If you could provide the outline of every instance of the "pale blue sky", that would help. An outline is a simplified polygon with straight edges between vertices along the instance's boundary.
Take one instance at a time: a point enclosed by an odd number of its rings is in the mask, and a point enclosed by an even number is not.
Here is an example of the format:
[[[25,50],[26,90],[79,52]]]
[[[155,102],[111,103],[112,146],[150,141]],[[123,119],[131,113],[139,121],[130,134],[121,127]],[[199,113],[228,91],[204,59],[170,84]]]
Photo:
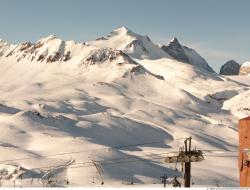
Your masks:
[[[175,35],[182,44],[192,47],[198,51],[209,63],[216,71],[226,61],[230,59],[234,59],[240,63],[250,59],[250,0],[0,0],[0,38],[1,38],[13,43],[17,43],[23,41],[36,41],[40,38],[51,34],[55,34],[65,40],[87,41],[107,34],[114,29],[122,26],[126,26],[136,33],[145,34],[149,35],[153,42],[163,44],[168,42]]]

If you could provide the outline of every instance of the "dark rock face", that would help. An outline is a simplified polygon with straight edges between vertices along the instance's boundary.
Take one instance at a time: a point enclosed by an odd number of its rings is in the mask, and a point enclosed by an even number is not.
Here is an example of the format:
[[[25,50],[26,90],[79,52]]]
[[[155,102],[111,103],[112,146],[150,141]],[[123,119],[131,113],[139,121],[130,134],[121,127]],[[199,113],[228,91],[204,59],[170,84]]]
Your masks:
[[[179,61],[187,63],[190,63],[189,59],[186,55],[184,50],[182,46],[177,39],[178,38],[174,38],[167,46],[162,46],[162,49],[170,55],[170,56]]]
[[[71,53],[72,52],[68,51],[67,52],[63,57],[63,61],[65,62],[71,59]]]
[[[126,54],[120,50],[116,50],[109,48],[101,48],[103,49],[99,49],[91,51],[87,57],[85,57],[84,61],[83,59],[83,63],[91,65],[104,63],[106,61],[113,62],[111,61],[118,60],[119,58],[123,58],[123,63],[132,64],[136,64],[134,65],[138,64]]]
[[[145,68],[141,65],[138,65],[134,67],[125,73],[124,73],[123,77],[125,78],[132,74],[133,75],[140,75],[147,74],[152,76],[160,80],[165,80],[163,76],[159,75],[156,75],[152,73]]]
[[[239,74],[240,66],[236,61],[232,60],[231,60],[227,62],[223,65],[222,66],[220,69],[220,73],[218,74],[223,75],[237,75]]]
[[[23,51],[31,47],[32,45],[32,43],[28,42],[23,42],[25,43],[21,43],[20,51]]]

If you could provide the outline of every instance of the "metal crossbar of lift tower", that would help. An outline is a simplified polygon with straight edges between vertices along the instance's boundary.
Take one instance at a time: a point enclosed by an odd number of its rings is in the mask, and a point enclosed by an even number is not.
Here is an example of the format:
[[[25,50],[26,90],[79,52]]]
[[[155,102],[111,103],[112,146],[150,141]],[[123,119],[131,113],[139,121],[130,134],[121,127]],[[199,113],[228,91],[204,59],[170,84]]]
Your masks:
[[[171,163],[182,162],[182,163],[187,162],[199,162],[204,160],[203,153],[201,150],[192,150],[190,154],[191,155],[186,155],[184,151],[181,151],[177,154],[179,155],[172,156],[168,156],[165,158],[165,162],[167,163]]]

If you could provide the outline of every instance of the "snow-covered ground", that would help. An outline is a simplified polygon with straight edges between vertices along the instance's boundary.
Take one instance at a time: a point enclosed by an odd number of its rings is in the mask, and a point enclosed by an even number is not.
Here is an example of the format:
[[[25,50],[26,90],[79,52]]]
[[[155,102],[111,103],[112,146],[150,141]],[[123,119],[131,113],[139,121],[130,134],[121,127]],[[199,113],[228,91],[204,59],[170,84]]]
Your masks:
[[[161,181],[160,177],[165,174],[171,179],[176,175],[182,181],[181,165],[177,164],[177,172],[174,164],[164,163],[164,158],[170,153],[178,151],[183,145],[184,138],[192,136],[192,146],[204,150],[205,161],[192,164],[192,182],[197,186],[239,186],[237,162],[238,138],[237,123],[239,118],[243,113],[249,115],[249,110],[238,110],[240,104],[248,107],[243,101],[249,99],[249,78],[243,76],[240,80],[232,78],[226,78],[194,66],[171,59],[166,55],[156,59],[151,57],[143,58],[139,57],[137,52],[130,53],[130,57],[110,45],[105,46],[105,42],[90,42],[88,46],[71,42],[72,46],[60,42],[59,46],[65,48],[61,49],[55,44],[59,42],[57,38],[56,42],[47,46],[37,52],[27,52],[24,57],[22,51],[16,49],[12,55],[0,57],[0,87],[1,91],[0,100],[0,147],[1,155],[0,164],[1,186],[8,186],[74,186],[101,186],[102,181],[104,186],[129,186],[133,180],[134,185],[152,184],[158,186]],[[45,56],[53,55],[55,61],[49,62],[32,61],[32,56],[39,58],[41,54]],[[64,52],[71,51],[71,60],[63,61],[63,55],[58,56],[55,51]],[[124,39],[115,38],[116,46],[123,47]],[[237,109],[240,114],[235,114],[235,104]],[[157,56],[165,52],[159,51]],[[149,45],[156,51],[155,46]],[[52,35],[48,39],[55,39]]]
[[[229,100],[227,100],[224,104],[223,108],[231,110],[234,115],[239,118],[241,118],[248,117],[250,114],[250,76],[244,75],[240,75],[238,76],[231,76],[227,78],[231,78],[230,79],[238,82],[241,84],[242,84],[246,85],[245,92],[241,93],[236,96],[235,96]]]

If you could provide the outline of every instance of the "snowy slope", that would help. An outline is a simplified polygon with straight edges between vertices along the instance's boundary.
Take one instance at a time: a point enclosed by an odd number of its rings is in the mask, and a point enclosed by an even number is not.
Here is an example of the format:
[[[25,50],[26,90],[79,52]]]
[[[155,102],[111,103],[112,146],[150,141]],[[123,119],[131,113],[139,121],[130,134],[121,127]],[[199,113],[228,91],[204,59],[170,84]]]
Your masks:
[[[225,102],[224,107],[226,109],[231,109],[234,114],[235,115],[239,118],[244,118],[249,116],[250,114],[250,88],[247,89],[249,90],[241,94],[236,96],[229,100]]]
[[[189,48],[185,46],[183,46],[185,52],[189,59],[189,60],[192,65],[197,66],[205,70],[210,72],[214,72],[213,70],[208,64],[205,59],[198,54],[194,49]]]
[[[177,165],[178,170],[176,173],[174,164],[164,164],[164,157],[170,152],[176,152],[183,144],[183,138],[193,136],[192,146],[205,150],[205,159],[202,163],[193,163],[192,168],[192,181],[198,186],[238,186],[237,152],[228,152],[228,150],[237,151],[238,142],[237,123],[238,118],[231,113],[232,108],[222,109],[224,103],[240,95],[246,94],[249,90],[247,85],[228,78],[221,77],[198,67],[171,59],[163,52],[164,57],[160,59],[150,57],[156,54],[152,45],[152,53],[131,57],[141,51],[128,51],[127,46],[121,46],[130,42],[126,33],[126,38],[121,37],[128,30],[123,28],[118,30],[105,39],[84,43],[66,42],[53,36],[42,39],[35,43],[24,43],[13,46],[6,53],[0,57],[0,87],[1,91],[0,104],[0,137],[1,163],[0,167],[2,178],[1,185],[6,186],[13,186],[13,181],[19,186],[100,186],[103,180],[105,186],[126,186],[133,180],[135,185],[154,183],[160,183],[160,175],[168,174],[170,180],[176,175],[181,176],[181,166]],[[141,59],[144,55],[149,59]],[[102,167],[95,167],[94,163]],[[48,175],[51,180],[49,185]]]
[[[234,115],[239,118],[241,118],[248,117],[250,114],[250,76],[244,75],[240,75],[238,76],[231,76],[230,79],[246,85],[246,89],[244,93],[240,93],[239,95],[235,96],[229,100],[226,101],[223,107],[223,108],[231,110]]]

